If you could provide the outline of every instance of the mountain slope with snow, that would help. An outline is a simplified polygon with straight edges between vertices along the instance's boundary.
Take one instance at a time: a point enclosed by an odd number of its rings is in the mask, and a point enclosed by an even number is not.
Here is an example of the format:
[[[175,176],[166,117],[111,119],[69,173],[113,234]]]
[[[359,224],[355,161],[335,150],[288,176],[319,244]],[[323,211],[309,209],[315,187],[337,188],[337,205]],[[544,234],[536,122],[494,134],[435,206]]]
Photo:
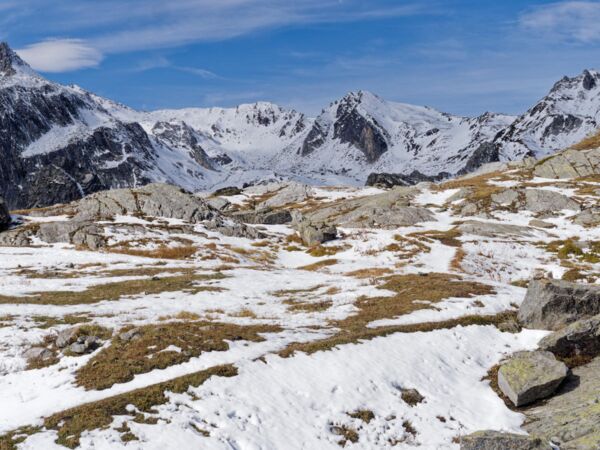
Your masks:
[[[192,191],[196,191],[273,179],[292,179],[313,184],[363,185],[370,173],[415,174],[414,181],[429,176],[448,177],[469,172],[488,162],[544,155],[573,144],[597,128],[600,117],[600,73],[590,70],[575,78],[563,78],[536,106],[520,117],[489,113],[473,118],[454,116],[431,108],[391,102],[365,91],[353,92],[332,103],[316,118],[266,102],[241,105],[235,108],[195,108],[147,112],[137,111],[74,86],[63,86],[49,81],[37,74],[5,44],[0,44],[0,194],[12,208],[32,207],[70,201],[98,190],[136,186],[156,181],[175,184]]]

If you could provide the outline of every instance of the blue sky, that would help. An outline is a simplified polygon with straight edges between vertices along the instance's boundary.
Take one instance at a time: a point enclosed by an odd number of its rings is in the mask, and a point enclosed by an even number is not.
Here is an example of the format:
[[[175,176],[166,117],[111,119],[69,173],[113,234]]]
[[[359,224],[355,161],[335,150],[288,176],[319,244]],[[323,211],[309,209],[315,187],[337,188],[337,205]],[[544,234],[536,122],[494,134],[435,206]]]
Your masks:
[[[0,0],[0,35],[32,65],[50,79],[69,84],[74,83],[99,94],[141,109],[194,106],[229,106],[266,99],[314,115],[329,102],[351,90],[367,89],[389,100],[428,105],[454,114],[475,115],[488,110],[517,114],[527,109],[563,75],[576,75],[584,69],[600,66],[600,1],[431,0]]]

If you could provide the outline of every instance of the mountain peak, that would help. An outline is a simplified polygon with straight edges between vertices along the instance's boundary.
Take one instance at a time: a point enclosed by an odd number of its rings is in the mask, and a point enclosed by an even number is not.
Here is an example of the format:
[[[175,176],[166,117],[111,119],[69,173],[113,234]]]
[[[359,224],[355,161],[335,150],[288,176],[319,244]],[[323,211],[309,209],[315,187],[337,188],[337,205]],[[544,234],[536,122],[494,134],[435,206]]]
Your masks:
[[[5,42],[0,42],[0,75],[9,76],[15,75],[19,71],[25,68],[31,71],[30,67],[20,58],[16,52],[12,50],[10,46]]]

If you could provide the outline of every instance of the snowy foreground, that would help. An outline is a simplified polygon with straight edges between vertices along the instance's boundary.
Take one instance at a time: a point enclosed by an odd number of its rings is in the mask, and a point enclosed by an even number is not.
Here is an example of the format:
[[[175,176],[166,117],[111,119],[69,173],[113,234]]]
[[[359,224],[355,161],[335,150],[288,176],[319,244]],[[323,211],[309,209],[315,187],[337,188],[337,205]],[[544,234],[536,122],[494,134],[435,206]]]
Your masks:
[[[430,231],[445,234],[466,217],[455,212],[463,199],[453,200],[460,187],[427,186],[414,198],[414,205],[427,207],[436,219],[417,225],[393,229],[340,228],[340,237],[312,252],[293,240],[294,231],[286,225],[263,226],[272,237],[263,241],[223,236],[195,224],[194,232],[149,230],[153,220],[116,216],[110,239],[113,246],[126,241],[138,252],[84,251],[62,244],[0,249],[0,435],[11,432],[16,449],[62,449],[65,440],[86,449],[143,449],[186,448],[256,450],[287,449],[392,448],[458,449],[461,436],[484,428],[520,432],[524,416],[507,408],[485,379],[490,369],[513,351],[534,349],[546,330],[502,330],[491,319],[487,325],[460,321],[466,317],[489,317],[517,309],[525,294],[524,281],[540,268],[561,279],[578,261],[561,258],[545,244],[577,237],[580,241],[600,241],[600,228],[575,225],[570,219],[574,211],[558,211],[543,219],[554,227],[547,230],[529,226],[533,212],[504,210],[476,216],[480,222],[528,227],[527,233],[491,237],[463,233],[448,240],[431,238]],[[78,322],[109,328],[116,337],[121,328],[166,323],[202,322],[245,326],[272,325],[256,339],[226,339],[228,348],[196,354],[160,368],[137,372],[130,380],[95,387],[77,377],[81,370],[94,371],[90,362],[112,345],[109,337],[95,352],[81,356],[58,351],[52,364],[30,367],[23,352],[52,339]],[[51,427],[44,419],[68,409],[220,366],[231,365],[238,371],[230,376],[213,376],[202,383],[168,394],[166,400],[144,411],[132,404],[112,417],[112,421],[78,431],[77,437],[60,435],[61,423]],[[390,277],[433,273],[451,275],[489,290],[431,300],[426,286],[409,301],[403,315],[392,307],[390,316],[379,311],[368,319],[361,338],[343,340],[345,319],[360,315],[362,298],[385,299],[403,293],[381,287]],[[99,301],[53,301],[62,292],[80,292],[82,300],[93,287],[192,273],[208,276],[194,283],[200,288],[137,292]],[[378,189],[322,189],[315,190],[315,199],[324,204],[346,198],[379,194]],[[528,184],[577,198],[583,203],[598,200],[592,193],[579,193],[565,183],[531,180]],[[186,258],[172,259],[151,253],[159,241],[175,246],[181,241],[195,249]],[[148,362],[164,353],[176,356],[182,352],[181,336],[165,335],[165,347],[144,357]],[[339,344],[314,348],[301,343],[319,342],[340,334]],[[486,180],[488,186],[512,187],[517,183],[504,178]],[[415,388],[423,398],[420,402],[407,402],[402,393]],[[119,224],[141,224],[138,234],[119,232]],[[591,277],[600,271],[599,263],[578,267]],[[229,201],[248,202],[248,195],[239,195]],[[63,218],[30,218],[22,220],[67,220]],[[51,293],[32,302],[40,292]]]

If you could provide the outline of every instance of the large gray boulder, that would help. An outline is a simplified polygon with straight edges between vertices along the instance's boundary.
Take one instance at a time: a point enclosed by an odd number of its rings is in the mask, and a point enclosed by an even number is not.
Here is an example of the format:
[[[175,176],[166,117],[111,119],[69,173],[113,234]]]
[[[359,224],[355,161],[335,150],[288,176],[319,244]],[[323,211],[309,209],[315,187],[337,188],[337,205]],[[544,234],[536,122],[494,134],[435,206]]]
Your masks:
[[[522,325],[529,328],[557,330],[571,323],[600,314],[600,286],[579,284],[560,280],[548,279],[530,281],[525,298],[519,309],[518,318]]]
[[[294,225],[305,245],[312,246],[336,239],[337,235],[337,230],[335,226],[330,225],[323,223],[316,223],[304,220]]]
[[[230,217],[245,223],[252,224],[260,224],[269,225],[286,224],[292,222],[292,215],[289,210],[281,209],[275,210],[267,209],[243,211],[234,212],[230,214]]]
[[[392,229],[404,226],[411,226],[416,224],[435,220],[435,216],[429,209],[413,205],[412,200],[421,190],[416,187],[396,187],[390,191],[380,194],[358,198],[337,201],[304,214],[312,222],[325,222],[348,228],[375,228]]]
[[[563,358],[575,357],[579,356],[588,357],[594,357],[600,355],[600,314],[589,319],[586,319],[575,322],[560,330],[556,331],[542,339],[539,344],[539,348],[551,352],[557,356]]]
[[[305,201],[314,195],[314,191],[310,186],[295,182],[291,182],[279,190],[272,196],[257,205],[257,209],[282,207],[282,206],[293,203],[297,203]]]
[[[544,189],[532,189],[510,188],[490,195],[492,206],[510,208],[517,210],[524,209],[536,213],[554,213],[558,211],[566,210],[579,211],[581,208],[577,202],[567,196],[555,191]]]
[[[600,173],[600,149],[582,150],[569,149],[541,161],[535,167],[533,172],[535,176],[545,178],[561,179],[581,177]]]
[[[460,447],[461,450],[551,450],[550,445],[539,438],[524,435],[520,435],[489,430],[476,432],[461,438]]]
[[[1,231],[7,228],[11,222],[11,217],[8,210],[7,206],[2,197],[0,197],[0,231]]]
[[[600,375],[600,358],[596,358],[588,364],[575,368],[558,392],[542,404],[525,410],[526,418],[524,429],[531,434],[555,441],[561,450],[597,450],[600,446]]]
[[[502,364],[498,372],[498,385],[500,389],[510,400],[515,406],[519,407],[550,396],[558,387],[567,375],[568,369],[565,364],[557,360],[552,353],[543,351],[536,351],[532,352],[516,352],[509,360]]]
[[[510,224],[485,222],[474,220],[467,220],[458,225],[458,230],[463,234],[468,234],[478,236],[494,238],[495,237],[529,237],[534,236],[534,232],[531,228],[524,226]],[[539,230],[538,233],[543,231]]]
[[[94,250],[105,246],[106,240],[104,236],[102,227],[91,221],[86,220],[80,221],[61,221],[36,223],[14,228],[0,234],[0,245],[16,247],[32,245],[36,239],[49,244],[58,243],[65,243]]]
[[[586,227],[596,226],[600,225],[600,206],[593,206],[583,210],[582,212],[576,215],[573,219],[573,223]]]

